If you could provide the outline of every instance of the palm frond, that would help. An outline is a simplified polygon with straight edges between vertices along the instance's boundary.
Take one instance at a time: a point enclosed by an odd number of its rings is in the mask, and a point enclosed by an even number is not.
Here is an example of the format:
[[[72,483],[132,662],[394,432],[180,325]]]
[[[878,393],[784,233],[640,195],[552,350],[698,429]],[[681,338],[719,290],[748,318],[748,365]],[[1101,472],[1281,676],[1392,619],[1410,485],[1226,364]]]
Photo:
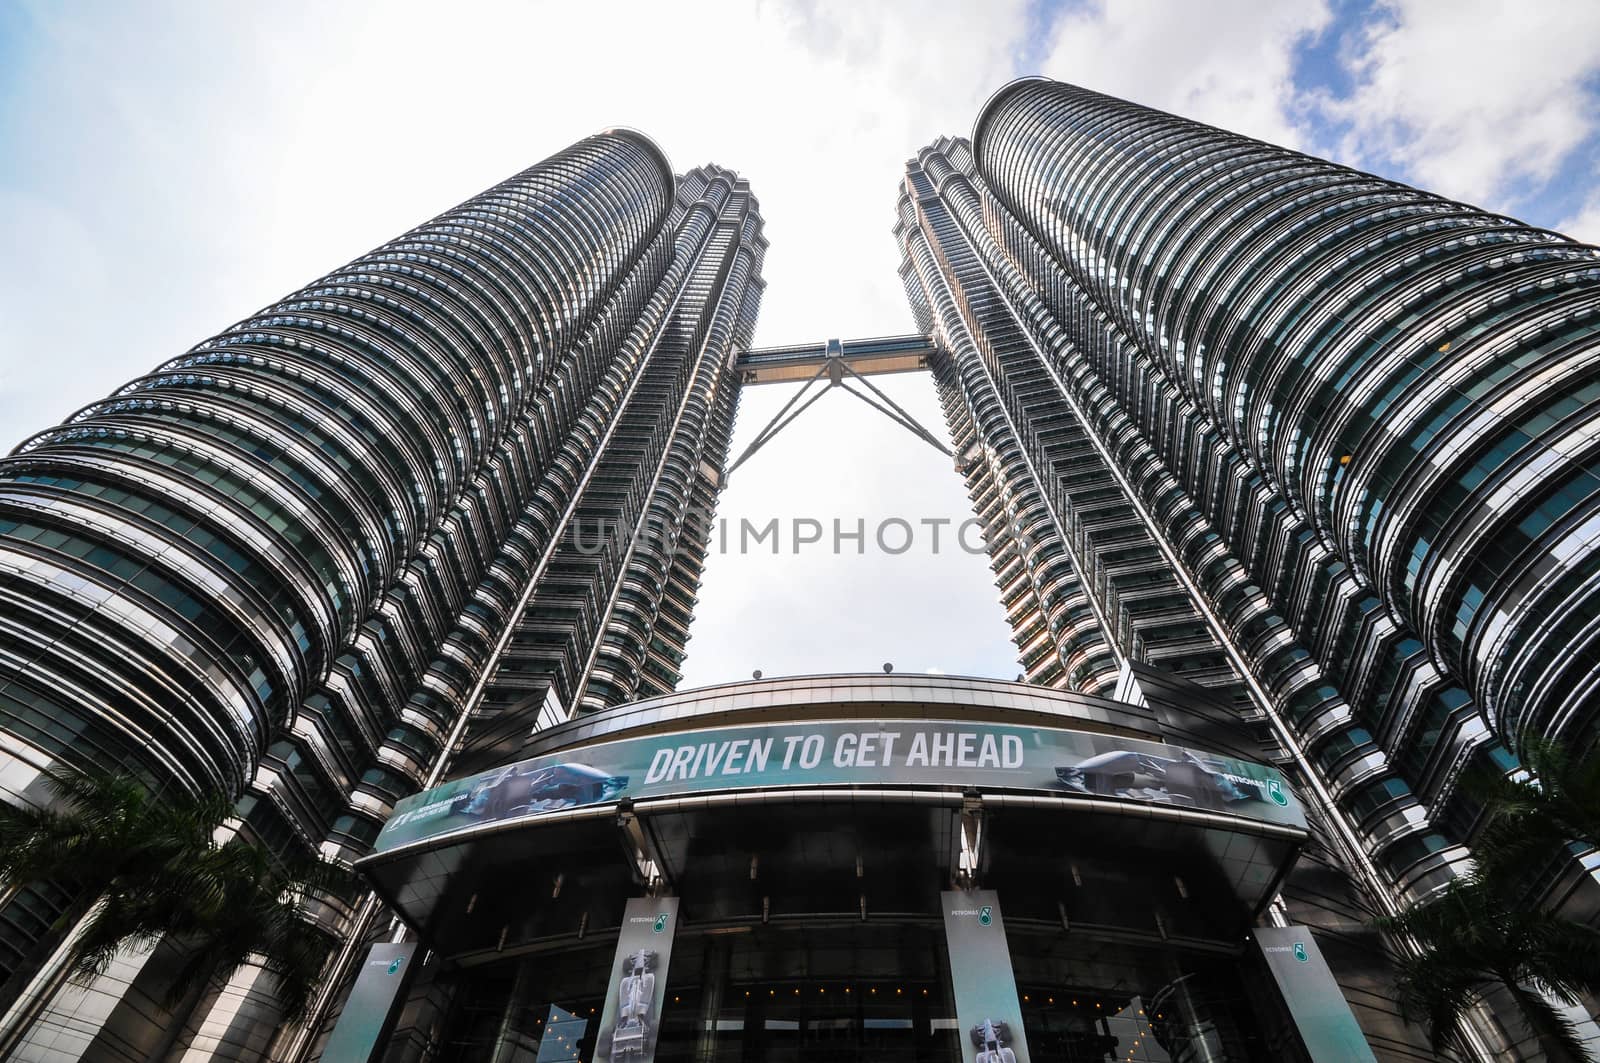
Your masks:
[[[1575,1063],[1590,1063],[1592,1058],[1578,1035],[1575,1025],[1539,993],[1513,982],[1505,984],[1522,1015],[1529,1032],[1537,1038],[1548,1060],[1559,1063],[1569,1060]]]
[[[92,910],[82,926],[70,952],[73,977],[85,985],[104,973],[116,956],[125,949],[142,950],[154,944],[161,935],[161,930],[144,917],[138,900],[113,894],[106,897]]]
[[[1530,935],[1530,945],[1523,969],[1526,978],[1567,1002],[1574,1002],[1584,993],[1593,994],[1600,993],[1600,932],[1589,926],[1572,922],[1547,913],[1540,913],[1543,917],[1536,933]]]
[[[267,949],[263,950],[264,966],[278,976],[278,996],[283,1020],[291,1023],[302,1018],[326,964],[340,943],[335,936],[312,923],[296,912],[292,922],[286,921]]]
[[[1500,852],[1511,862],[1539,847],[1554,850],[1571,841],[1600,848],[1600,756],[1575,757],[1561,742],[1538,736],[1526,736],[1517,747],[1528,777],[1515,779],[1493,772],[1472,772],[1463,779],[1463,790],[1483,802],[1488,819],[1483,839],[1491,856]]]
[[[74,941],[70,957],[74,976],[82,982],[104,973],[120,951],[168,940],[183,954],[168,986],[169,1009],[209,984],[225,982],[245,963],[257,962],[278,981],[277,996],[287,1019],[300,1017],[338,940],[306,916],[307,898],[349,896],[358,882],[350,870],[315,857],[277,856],[239,837],[218,844],[216,829],[233,816],[234,804],[224,793],[153,795],[143,783],[128,776],[95,776],[60,770],[50,773],[50,785],[60,799],[50,808],[0,805],[0,874],[11,880],[72,880],[101,895]]]
[[[1433,955],[1425,953],[1401,962],[1397,970],[1396,988],[1402,1014],[1409,1021],[1422,1021],[1429,1031],[1434,1051],[1457,1042],[1462,1019],[1476,998],[1485,980],[1476,971],[1441,962]]]

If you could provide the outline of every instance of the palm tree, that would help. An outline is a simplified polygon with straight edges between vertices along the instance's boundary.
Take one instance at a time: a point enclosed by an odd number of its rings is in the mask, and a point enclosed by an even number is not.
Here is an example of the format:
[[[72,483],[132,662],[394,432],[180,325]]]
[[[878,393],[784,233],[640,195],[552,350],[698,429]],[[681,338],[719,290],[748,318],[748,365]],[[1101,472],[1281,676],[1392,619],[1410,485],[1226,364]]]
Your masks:
[[[182,951],[182,962],[168,994],[173,1018],[152,1059],[161,1059],[176,1041],[186,1018],[209,986],[223,982],[251,958],[277,977],[277,995],[286,1022],[300,1017],[337,940],[304,916],[303,901],[314,891],[341,893],[354,883],[350,873],[326,861],[277,857],[241,838],[217,841],[218,826],[233,814],[232,802],[222,794],[160,798],[128,776],[95,776],[56,771],[49,778],[63,800],[53,809],[0,805],[0,879],[16,882],[54,880],[78,884],[87,896],[99,897],[69,948],[70,973],[82,981],[104,971],[118,951],[167,939]]]
[[[1520,743],[1520,753],[1529,777],[1515,780],[1501,775],[1481,775],[1468,780],[1468,790],[1483,801],[1489,821],[1483,834],[1483,847],[1497,858],[1512,862],[1536,848],[1554,850],[1573,842],[1600,849],[1600,756],[1576,757],[1560,742],[1531,736]]]
[[[1507,904],[1502,884],[1484,876],[1457,880],[1429,899],[1377,924],[1380,928],[1411,938],[1420,950],[1400,962],[1397,983],[1406,1017],[1427,1022],[1435,1051],[1459,1040],[1462,1020],[1471,1006],[1499,987],[1507,993],[1552,1063],[1582,1063],[1591,1059],[1568,1020],[1546,998],[1576,1005],[1580,993],[1600,991],[1600,932],[1527,905]]]
[[[0,804],[0,877],[18,884],[54,878],[102,888],[118,878],[141,882],[210,845],[216,826],[232,814],[231,802],[218,795],[169,801],[157,800],[140,781],[124,775],[90,776],[59,769],[46,776],[62,801],[56,809]]]

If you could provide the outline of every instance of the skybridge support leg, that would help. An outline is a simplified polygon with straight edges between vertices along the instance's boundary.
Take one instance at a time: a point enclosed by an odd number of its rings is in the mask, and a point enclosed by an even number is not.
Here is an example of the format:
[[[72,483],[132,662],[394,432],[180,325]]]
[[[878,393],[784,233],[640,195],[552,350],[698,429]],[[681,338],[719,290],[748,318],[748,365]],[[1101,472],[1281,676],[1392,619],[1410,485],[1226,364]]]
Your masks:
[[[914,417],[836,355],[830,355],[801,387],[763,428],[725,472],[724,480],[801,415],[832,388],[837,387],[852,395],[948,457],[953,454],[939,438],[919,423]],[[826,376],[828,383],[796,406],[816,382]],[[860,381],[870,394],[855,389],[845,377]]]

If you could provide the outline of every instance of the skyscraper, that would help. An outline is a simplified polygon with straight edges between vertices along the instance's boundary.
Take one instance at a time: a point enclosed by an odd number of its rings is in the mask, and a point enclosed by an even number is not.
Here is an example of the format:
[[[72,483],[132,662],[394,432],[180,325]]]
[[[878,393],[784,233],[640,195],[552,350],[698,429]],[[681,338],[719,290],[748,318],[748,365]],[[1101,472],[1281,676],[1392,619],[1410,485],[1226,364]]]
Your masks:
[[[1084,691],[1110,691],[1120,661],[1142,661],[1232,695],[1243,709],[1278,721],[1360,830],[1385,874],[1405,891],[1427,890],[1458,857],[1474,816],[1453,785],[1467,766],[1506,766],[1506,747],[1526,732],[1592,745],[1600,717],[1600,383],[1595,366],[1600,253],[1558,235],[1268,144],[1060,83],[1032,79],[1008,86],[984,108],[971,141],[937,141],[910,163],[899,209],[904,275],[919,322],[940,340],[935,374],[979,504],[1005,508],[1013,534],[992,544],[1029,678]]]
[[[134,773],[153,787],[238,794],[237,831],[274,849],[315,851],[356,864],[374,893],[316,913],[348,939],[304,1029],[280,1031],[270,981],[248,967],[188,1017],[165,1014],[162,952],[124,955],[87,990],[58,978],[72,889],[42,882],[0,896],[0,1049],[34,1061],[143,1060],[174,1020],[187,1057],[247,1060],[755,1059],[803,1054],[1028,1063],[1028,1048],[1066,1059],[1428,1059],[1388,992],[1370,916],[1442,886],[1467,865],[1478,812],[1456,784],[1467,768],[1508,769],[1526,732],[1593,746],[1600,709],[1599,253],[1565,238],[1277,147],[1058,83],[1029,78],[993,97],[968,140],[940,138],[907,163],[895,232],[918,335],[749,351],[762,285],[762,220],[746,182],[715,165],[677,175],[651,141],[621,130],[586,139],[247,319],[22,446],[0,466],[0,776],[8,799],[48,801],[41,773],[53,765]],[[931,369],[1019,648],[1024,681],[900,675],[790,677],[675,691],[741,386]]]
[[[219,789],[239,796],[240,831],[265,843],[351,859],[366,852],[394,801],[438,777],[452,742],[466,765],[515,755],[540,718],[672,687],[704,549],[682,511],[704,501],[726,445],[737,397],[730,356],[749,341],[761,292],[761,216],[744,180],[713,165],[676,177],[653,142],[620,130],[588,138],[262,310],[24,444],[0,466],[0,726],[6,789],[27,800],[48,798],[40,771],[54,765],[132,773],[156,788]],[[26,971],[60,935],[46,929],[73,897],[53,883],[5,895],[0,912],[0,977]],[[72,1059],[47,1014],[21,1056]],[[656,534],[638,542],[621,533],[575,548],[575,527],[630,529],[648,517]],[[109,1041],[68,1014],[86,1058],[111,1058]],[[116,1008],[138,1011],[137,963],[111,973],[134,986]],[[111,1027],[138,1023],[114,1013],[97,1017]]]
[[[1030,680],[1108,694],[1129,665],[1147,664],[1211,688],[1270,729],[1300,786],[1321,800],[1328,836],[1378,905],[1424,896],[1465,867],[1478,808],[1456,785],[1465,770],[1507,770],[1519,736],[1550,735],[1592,749],[1600,716],[1600,389],[1594,355],[1600,330],[1600,253],[1566,238],[1347,168],[1069,85],[1033,78],[1008,85],[985,106],[970,141],[939,139],[908,164],[897,227],[906,287],[919,324],[936,338],[933,369],[975,504],[992,515],[991,557]]]

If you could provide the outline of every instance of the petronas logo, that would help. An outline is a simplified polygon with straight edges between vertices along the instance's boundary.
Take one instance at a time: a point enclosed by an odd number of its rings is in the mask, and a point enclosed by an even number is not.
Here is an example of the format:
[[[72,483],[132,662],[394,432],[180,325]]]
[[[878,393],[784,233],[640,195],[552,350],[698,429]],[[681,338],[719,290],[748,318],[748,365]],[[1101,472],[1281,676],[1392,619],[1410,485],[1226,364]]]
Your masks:
[[[1297,941],[1293,945],[1293,952],[1296,960],[1303,963],[1310,962],[1305,943]]]
[[[992,906],[982,906],[979,913],[979,925],[988,926],[992,924]]]
[[[668,913],[659,913],[655,920],[653,929],[655,933],[659,934],[664,932],[667,926],[668,918]]]
[[[1282,783],[1277,780],[1268,780],[1266,784],[1268,795],[1273,802],[1280,806],[1287,806],[1289,802],[1288,797],[1283,790]]]
[[[399,971],[403,963],[403,957],[397,957],[392,960],[388,966],[387,971],[388,975],[394,975]]]

